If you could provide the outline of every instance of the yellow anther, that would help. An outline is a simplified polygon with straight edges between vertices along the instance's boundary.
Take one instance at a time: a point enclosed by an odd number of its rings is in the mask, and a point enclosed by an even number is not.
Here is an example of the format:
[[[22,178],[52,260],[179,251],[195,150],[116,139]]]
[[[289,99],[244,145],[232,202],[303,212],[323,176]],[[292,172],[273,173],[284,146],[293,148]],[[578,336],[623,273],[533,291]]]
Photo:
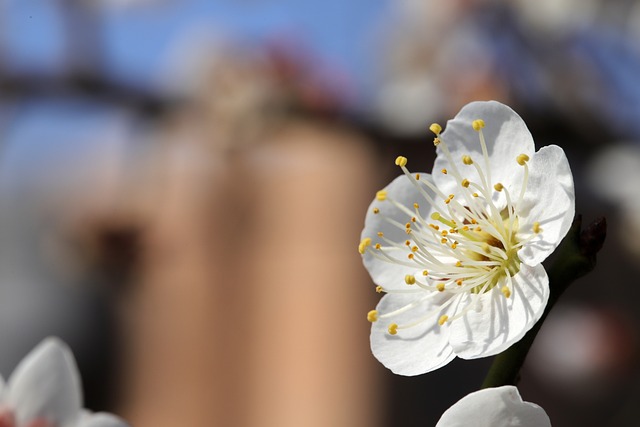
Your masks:
[[[486,126],[483,120],[481,119],[477,119],[472,122],[473,129],[476,131],[479,131]]]
[[[408,229],[411,227],[411,223],[409,222],[408,221],[405,225],[405,228]]]
[[[443,168],[441,171],[441,173],[446,175],[448,173],[446,168]]]
[[[374,208],[373,211],[374,214],[378,214],[380,212],[379,208]]]
[[[479,197],[479,194],[476,192],[475,191],[472,195],[474,196],[472,197]]]
[[[465,165],[469,165],[473,164],[473,162],[472,158],[468,155],[464,155],[462,158],[462,160]]]
[[[378,320],[378,314],[377,310],[370,310],[367,314],[367,320],[372,323]]]
[[[416,246],[414,246],[411,248],[412,252],[416,252],[420,249]]]
[[[484,252],[488,254],[491,253],[491,248],[489,244],[487,243],[483,243],[482,248]]]
[[[412,275],[405,275],[405,277],[404,279],[406,284],[409,285],[414,285],[416,282],[416,280],[414,276]]]
[[[449,233],[456,233],[459,231],[455,228],[450,228],[449,231]]]
[[[437,231],[437,229],[438,231],[440,227],[438,225],[434,224],[429,224],[430,227]]]
[[[379,250],[381,249],[381,245],[380,243],[376,243],[375,245],[375,249]]]
[[[431,132],[432,132],[436,135],[439,135],[442,131],[442,127],[437,123],[432,123],[429,128]]]
[[[416,180],[420,180],[420,174],[418,173],[416,173],[415,178]]]
[[[461,261],[457,261],[455,265],[457,266],[455,267],[460,267],[462,266],[462,262]]]
[[[534,222],[532,228],[534,233],[538,234],[539,233],[543,230],[542,229],[539,222]]]
[[[462,279],[458,279],[457,281],[456,279],[456,283],[458,286],[462,286],[463,279],[462,281]]]
[[[428,274],[428,270],[423,270],[422,274],[424,275],[422,276],[427,276]]]
[[[379,237],[383,237],[384,235],[384,233],[382,232],[377,232],[377,236]]]
[[[411,244],[412,243],[408,240],[406,240],[405,243],[406,246],[410,246]]]
[[[375,289],[376,293],[380,293],[384,292],[384,291],[383,287],[378,285]]]
[[[469,180],[465,178],[465,179],[462,180],[461,185],[466,188],[468,188],[470,184]]]
[[[456,249],[458,245],[458,242],[454,242],[451,246],[452,249]]]
[[[445,230],[442,230],[441,233],[442,236],[445,236],[449,233]]]
[[[442,244],[446,244],[448,242],[447,238],[442,238],[441,241]]]
[[[378,201],[382,201],[386,200],[387,196],[387,191],[385,190],[381,190],[376,193],[376,198]]]
[[[358,247],[358,250],[360,254],[364,254],[366,252],[366,248],[371,245],[372,241],[371,238],[364,238],[360,243]]]
[[[439,137],[435,137],[437,138],[434,138],[433,142],[434,146],[438,146],[441,142],[440,138]]]
[[[412,230],[409,228],[408,228],[405,230],[406,234],[411,234]]]
[[[414,259],[414,255],[415,254],[412,253],[408,254],[407,258],[408,256],[408,260],[409,259],[413,260]]]
[[[441,217],[440,213],[436,212],[435,212],[431,214],[431,219],[436,220],[436,221],[440,219]]]
[[[455,198],[454,197],[454,194],[449,194],[448,198],[451,199]]]
[[[408,160],[406,157],[402,156],[398,156],[395,161],[395,164],[398,166],[403,167],[407,165]]]
[[[476,219],[474,218],[472,218],[471,221],[472,224],[476,224],[478,223]]]
[[[504,298],[509,298],[511,296],[511,292],[507,286],[503,286],[501,289],[501,293],[506,297]]]
[[[499,183],[497,183],[494,185],[494,189],[499,192],[501,192],[504,188],[503,184]]]
[[[414,203],[413,205],[415,209],[419,209],[419,204],[418,203]]]
[[[524,166],[529,159],[530,159],[528,155],[524,154],[521,154],[516,157],[516,159],[517,163],[522,166]]]
[[[480,231],[481,233],[482,229],[480,226],[476,226],[478,227],[475,227],[474,231],[479,233]]]
[[[444,200],[445,204],[450,204],[451,200],[452,199],[448,198]]]
[[[469,229],[468,225],[464,225],[466,226],[463,226],[462,230],[464,231],[468,231]]]
[[[411,219],[412,220],[410,221],[415,223],[417,220],[417,218],[416,217],[412,217]]]
[[[439,318],[438,323],[441,326],[445,324],[448,320],[450,318],[446,315],[443,315]]]
[[[394,323],[393,323],[388,326],[388,333],[391,335],[396,335],[397,333],[398,325]]]
[[[439,292],[443,292],[445,288],[445,284],[443,283],[438,283],[436,286],[436,287]]]

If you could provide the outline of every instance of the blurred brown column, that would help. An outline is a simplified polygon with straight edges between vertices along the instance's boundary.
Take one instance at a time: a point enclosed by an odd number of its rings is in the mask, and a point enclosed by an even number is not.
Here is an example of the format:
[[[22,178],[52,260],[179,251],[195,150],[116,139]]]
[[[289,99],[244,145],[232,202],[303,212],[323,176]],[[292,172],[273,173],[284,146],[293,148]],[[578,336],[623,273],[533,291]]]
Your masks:
[[[198,133],[189,120],[177,125],[178,132],[165,134],[170,142],[164,145],[160,179],[155,181],[159,195],[152,220],[146,228],[145,260],[141,268],[139,285],[127,302],[128,360],[125,416],[136,426],[306,426],[374,426],[379,419],[377,378],[370,372],[375,363],[369,351],[366,312],[376,301],[356,248],[366,208],[375,189],[368,176],[375,163],[364,140],[350,132],[314,121],[293,120],[265,136],[258,145],[241,149],[217,151],[207,144],[210,132]]]

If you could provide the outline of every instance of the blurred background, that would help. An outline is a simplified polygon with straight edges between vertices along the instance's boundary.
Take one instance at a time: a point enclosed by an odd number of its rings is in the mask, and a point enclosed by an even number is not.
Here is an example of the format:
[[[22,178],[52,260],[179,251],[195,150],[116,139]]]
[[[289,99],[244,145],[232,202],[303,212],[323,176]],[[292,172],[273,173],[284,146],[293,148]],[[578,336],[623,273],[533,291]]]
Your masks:
[[[539,147],[552,143],[564,147],[574,173],[578,211],[587,224],[605,214],[610,231],[595,271],[570,287],[545,324],[523,369],[520,390],[524,399],[544,406],[555,427],[635,425],[640,397],[639,331],[640,311],[640,2],[631,0],[452,0],[308,1],[281,0],[0,0],[0,372],[6,377],[21,358],[46,335],[60,335],[74,350],[84,379],[86,407],[118,413],[137,427],[286,426],[430,426],[454,402],[479,387],[492,360],[459,361],[427,375],[409,378],[393,376],[370,354],[366,314],[378,297],[356,250],[367,207],[376,192],[398,173],[392,162],[400,153],[430,172],[435,155],[427,125],[448,120],[468,101],[494,99],[507,103],[525,119]]]

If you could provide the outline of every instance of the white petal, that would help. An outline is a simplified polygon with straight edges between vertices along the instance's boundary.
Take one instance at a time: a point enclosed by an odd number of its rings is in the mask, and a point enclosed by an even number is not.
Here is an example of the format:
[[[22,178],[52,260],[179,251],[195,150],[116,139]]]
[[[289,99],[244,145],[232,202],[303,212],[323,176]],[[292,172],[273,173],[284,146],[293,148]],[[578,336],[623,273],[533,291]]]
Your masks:
[[[501,386],[503,387],[485,389],[474,392],[464,397],[445,412],[437,423],[436,427],[467,427],[472,425],[476,427],[551,427],[550,420],[545,411],[538,405],[523,401],[516,387],[512,386]]]
[[[376,234],[383,231],[385,237],[395,242],[401,243],[406,241],[408,236],[404,230],[391,225],[383,217],[388,217],[402,224],[407,223],[411,217],[406,213],[394,206],[389,200],[379,201],[374,199],[367,212],[365,219],[365,225],[361,235],[362,240],[367,237],[372,239],[372,246],[379,243],[383,246],[382,250],[387,251],[396,259],[406,263],[411,261],[406,257],[410,252],[410,248],[403,246],[403,250],[390,247],[385,247],[386,243]],[[405,275],[415,273],[416,268],[405,266],[375,258],[369,251],[363,257],[363,263],[376,284],[388,289],[395,289],[405,286],[404,279]],[[428,217],[432,211],[416,187],[406,175],[401,175],[384,188],[387,192],[388,198],[393,200],[407,207],[410,211],[414,209],[413,204],[418,202],[420,206],[419,211],[423,217]],[[431,179],[429,174],[423,173],[421,179]],[[379,208],[379,214],[372,213],[374,208]]]
[[[453,160],[461,175],[473,182],[480,183],[480,179],[474,167],[462,163],[462,155],[470,155],[486,174],[486,166],[484,161],[478,132],[473,129],[472,122],[477,119],[483,119],[486,127],[482,130],[485,138],[491,170],[491,185],[500,182],[509,188],[511,183],[521,183],[522,167],[516,161],[517,156],[521,154],[533,155],[535,149],[533,139],[523,120],[510,107],[495,101],[473,102],[463,107],[456,117],[448,122],[441,138],[447,145]],[[452,174],[445,175],[440,172],[443,168],[450,170],[454,168],[444,154],[442,147],[438,147],[436,160],[433,171],[435,181],[440,189],[446,194],[459,194],[459,188]]]
[[[520,260],[530,265],[538,264],[548,257],[558,245],[569,230],[575,214],[575,200],[573,179],[566,155],[560,147],[552,145],[540,149],[531,159],[529,163],[530,170],[529,181],[523,202],[518,208],[518,213],[520,220],[520,230],[525,233],[530,233],[534,222],[539,222],[542,229],[539,237],[523,247],[518,253]]]
[[[127,427],[129,426],[125,421],[114,415],[107,413],[97,413],[93,414],[88,414],[84,415],[76,427]]]
[[[67,346],[57,338],[47,338],[22,360],[9,379],[8,383],[7,402],[15,411],[18,425],[22,425],[38,417],[43,417],[57,425],[66,425],[73,422],[78,415],[82,404],[81,388],[79,374],[73,357]]]
[[[436,294],[409,311],[387,319],[380,319],[372,324],[371,337],[371,348],[374,355],[381,363],[396,374],[408,376],[418,375],[435,370],[449,363],[455,357],[448,342],[448,327],[439,325],[438,320],[447,310],[435,312],[432,317],[413,327],[406,329],[398,330],[397,335],[390,335],[387,330],[390,323],[409,324],[435,309],[443,302],[443,295]],[[379,314],[383,314],[400,308],[414,301],[424,293],[415,294],[388,294],[381,299],[377,307]]]
[[[530,267],[522,263],[520,270],[513,278],[513,289],[510,297],[506,299],[500,290],[502,284],[498,285],[481,296],[481,309],[477,311],[473,309],[469,310],[463,317],[451,322],[450,333],[450,342],[457,356],[466,359],[471,359],[490,356],[501,352],[522,338],[540,318],[546,306],[549,295],[548,277],[542,265]]]

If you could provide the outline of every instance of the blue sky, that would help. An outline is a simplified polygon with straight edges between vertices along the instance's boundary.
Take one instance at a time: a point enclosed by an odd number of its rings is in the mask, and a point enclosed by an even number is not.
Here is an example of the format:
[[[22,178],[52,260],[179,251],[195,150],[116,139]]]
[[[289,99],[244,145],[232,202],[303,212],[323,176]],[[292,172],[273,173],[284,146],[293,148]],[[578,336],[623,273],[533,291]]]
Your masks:
[[[299,43],[308,47],[331,66],[344,70],[359,85],[365,85],[369,77],[364,71],[370,69],[373,34],[388,10],[390,0],[329,0],[320,2],[288,0],[164,0],[159,6],[145,7],[140,6],[129,9],[111,9],[107,12],[104,33],[107,46],[107,62],[109,70],[120,76],[141,84],[147,83],[166,62],[166,56],[173,43],[185,36],[196,27],[209,30],[213,34],[236,36],[243,40],[259,41],[283,34],[294,35]],[[39,68],[55,69],[64,66],[63,37],[55,4],[60,2],[49,0],[5,0],[0,26],[9,51],[9,58],[14,69]]]

